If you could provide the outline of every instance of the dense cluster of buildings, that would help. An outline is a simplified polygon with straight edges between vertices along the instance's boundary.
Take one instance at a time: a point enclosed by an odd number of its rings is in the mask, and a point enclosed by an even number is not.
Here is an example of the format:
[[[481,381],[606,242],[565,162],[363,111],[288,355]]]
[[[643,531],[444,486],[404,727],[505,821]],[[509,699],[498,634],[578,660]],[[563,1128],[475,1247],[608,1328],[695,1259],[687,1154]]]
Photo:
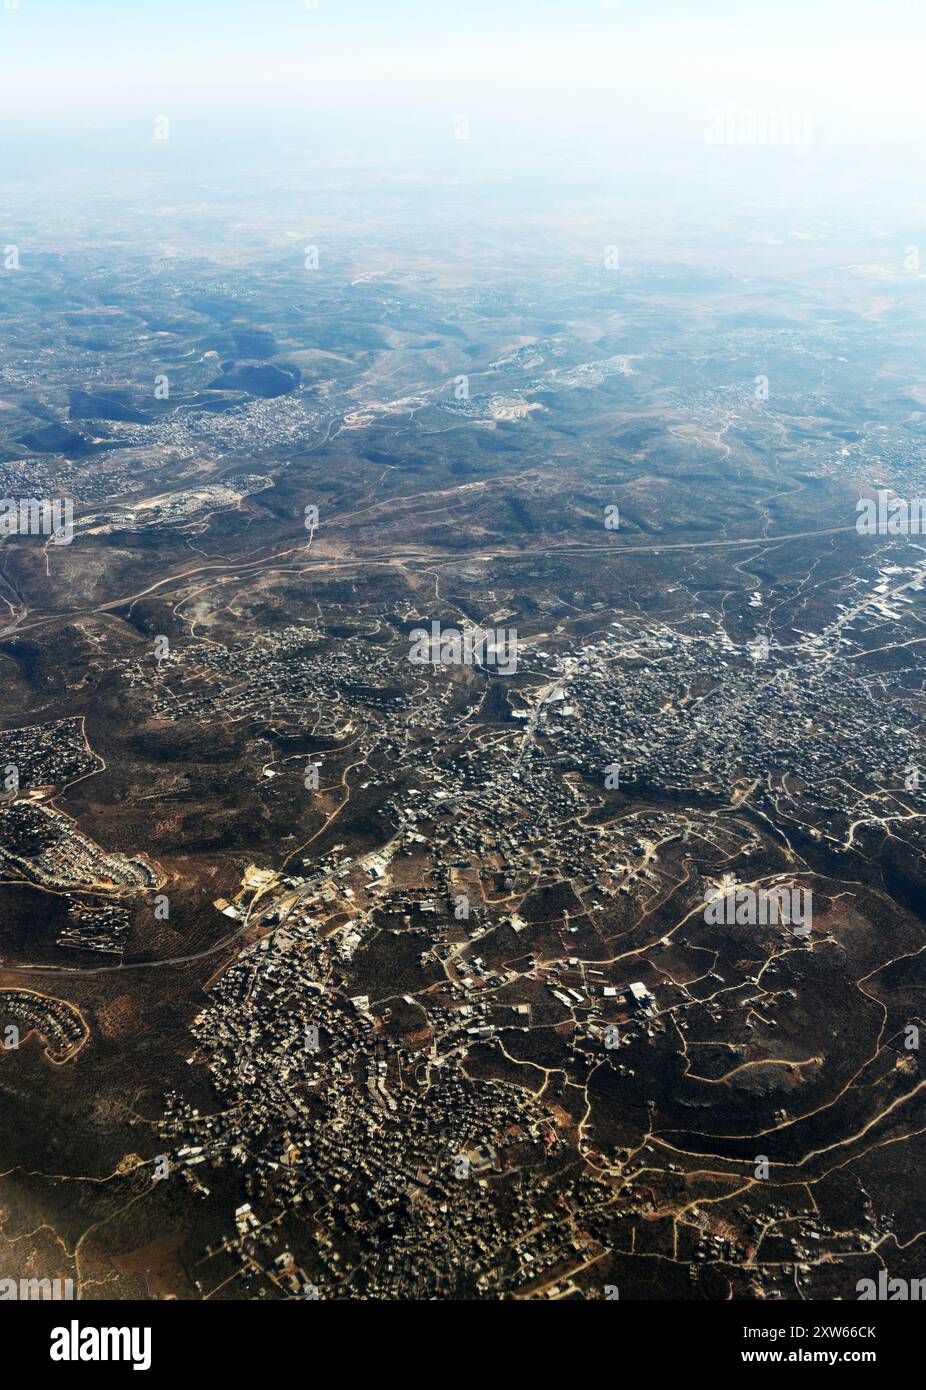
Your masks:
[[[0,865],[6,873],[11,872],[39,885],[59,891],[71,889],[102,889],[106,891],[129,892],[158,887],[159,875],[144,858],[105,852],[70,820],[50,805],[19,800],[0,807]]]

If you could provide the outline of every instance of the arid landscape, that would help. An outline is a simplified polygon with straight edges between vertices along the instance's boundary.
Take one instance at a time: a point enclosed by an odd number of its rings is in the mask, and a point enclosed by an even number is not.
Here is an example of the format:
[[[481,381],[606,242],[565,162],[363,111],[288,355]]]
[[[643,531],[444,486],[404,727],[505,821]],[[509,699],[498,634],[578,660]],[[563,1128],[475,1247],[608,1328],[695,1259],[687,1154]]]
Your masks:
[[[512,164],[447,121],[414,161],[283,155],[235,175],[174,169],[172,146],[127,159],[117,184],[7,177],[0,235],[0,494],[7,500],[0,559],[0,1276],[73,1282],[78,1299],[856,1300],[861,1281],[922,1275],[926,1092],[920,1049],[926,982],[926,544],[915,506],[926,493],[923,273],[914,225],[849,195],[823,213],[810,194],[739,206],[648,174],[613,180],[606,157],[559,167],[553,200],[540,161]]]

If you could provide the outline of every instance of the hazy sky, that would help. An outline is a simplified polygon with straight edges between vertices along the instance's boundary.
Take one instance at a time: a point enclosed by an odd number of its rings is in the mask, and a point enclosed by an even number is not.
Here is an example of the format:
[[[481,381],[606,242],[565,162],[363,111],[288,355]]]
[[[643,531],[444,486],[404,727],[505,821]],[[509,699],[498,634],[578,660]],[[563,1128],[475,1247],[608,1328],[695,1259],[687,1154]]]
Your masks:
[[[863,109],[872,120],[899,110],[922,114],[921,75],[926,9],[919,0],[804,0],[762,5],[748,0],[401,0],[319,0],[315,11],[302,0],[18,0],[18,9],[0,9],[0,100],[6,113],[93,118],[101,112],[175,104],[189,109],[331,104],[354,107],[420,102],[527,103],[536,115],[563,86],[589,101],[658,92],[669,106],[689,96],[702,101],[742,100],[748,91],[761,101],[803,100],[831,110]]]
[[[904,190],[919,186],[926,121],[922,56],[926,48],[926,7],[921,0],[793,0],[768,5],[743,0],[328,0],[311,9],[303,0],[17,0],[0,0],[0,180],[26,177],[46,154],[73,164],[96,147],[151,158],[154,117],[169,116],[174,167],[203,149],[252,147],[271,167],[291,136],[302,152],[335,150],[334,117],[349,121],[348,153],[359,160],[401,133],[412,149],[447,140],[454,121],[467,118],[470,151],[520,165],[545,155],[604,158],[609,167],[732,174],[762,180],[769,165],[798,157],[795,177],[869,189],[869,178]],[[743,112],[759,119],[776,112],[792,123],[783,140],[741,139],[736,123]],[[705,137],[706,125],[724,116],[721,156]]]

